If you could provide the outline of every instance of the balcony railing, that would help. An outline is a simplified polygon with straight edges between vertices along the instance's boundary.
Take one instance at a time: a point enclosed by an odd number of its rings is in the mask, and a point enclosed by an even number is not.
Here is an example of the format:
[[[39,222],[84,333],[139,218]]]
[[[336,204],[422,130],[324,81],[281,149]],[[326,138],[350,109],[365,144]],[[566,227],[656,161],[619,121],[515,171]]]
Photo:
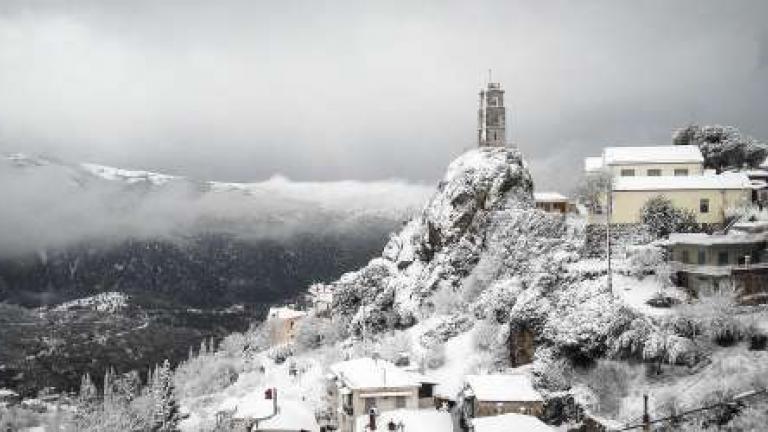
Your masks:
[[[736,265],[705,265],[685,263],[674,261],[670,261],[670,266],[673,271],[681,271],[689,273],[713,276],[728,276],[732,274],[733,270],[745,271],[763,269],[768,269],[768,262],[755,263],[747,265],[742,264]]]

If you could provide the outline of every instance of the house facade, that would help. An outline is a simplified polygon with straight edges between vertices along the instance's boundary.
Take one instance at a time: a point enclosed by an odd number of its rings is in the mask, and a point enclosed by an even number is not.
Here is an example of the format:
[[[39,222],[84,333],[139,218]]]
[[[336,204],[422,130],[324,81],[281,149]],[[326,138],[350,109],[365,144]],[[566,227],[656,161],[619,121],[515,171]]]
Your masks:
[[[648,200],[656,196],[663,196],[669,199],[676,208],[686,209],[693,214],[697,223],[709,225],[724,224],[726,217],[726,209],[745,205],[751,202],[751,189],[748,177],[740,173],[727,173],[722,175],[638,177],[618,177],[613,180],[612,194],[611,223],[620,224],[632,224],[641,222],[641,209]]]
[[[330,368],[328,392],[330,397],[333,402],[338,430],[342,432],[358,432],[356,426],[356,419],[361,416],[368,416],[372,411],[378,414],[396,410],[419,410],[419,392],[422,385],[414,376],[385,360],[369,358],[360,358],[334,364]]]
[[[672,233],[667,240],[661,242],[668,250],[670,268],[674,274],[677,285],[686,288],[694,295],[705,295],[723,288],[733,286],[741,296],[754,295],[763,291],[747,285],[752,276],[763,273],[768,267],[768,255],[765,248],[768,243],[768,223],[743,223],[734,225],[726,234],[684,233]]]
[[[465,377],[464,386],[459,396],[460,412],[460,422],[466,428],[471,427],[473,419],[501,415],[510,413],[521,414],[537,417],[543,415],[544,401],[540,393],[534,389],[529,375],[520,373],[518,374],[477,375],[469,375]]]
[[[606,147],[603,152],[601,167],[609,172],[613,177],[648,176],[698,176],[704,173],[703,164],[704,160],[698,146],[689,145],[685,146],[656,146],[634,147]]]
[[[568,213],[570,209],[569,198],[557,192],[535,192],[534,195],[535,207],[546,212],[562,214]]]
[[[745,173],[726,173],[719,175],[704,170],[703,164],[704,160],[698,146],[651,146],[647,147],[606,147],[600,157],[587,157],[584,163],[586,176],[606,175],[610,180],[610,198],[604,192],[596,205],[589,210],[588,223],[597,224],[606,222],[608,212],[612,224],[640,224],[642,206],[650,199],[660,195],[669,199],[675,207],[689,210],[694,216],[697,223],[705,225],[722,225],[726,219],[726,209],[747,204],[752,201],[753,187]],[[612,206],[608,210],[609,200]]]
[[[269,329],[271,340],[273,345],[280,345],[292,343],[295,339],[301,319],[306,316],[306,312],[293,309],[289,307],[274,307],[269,309],[267,316],[267,324]]]

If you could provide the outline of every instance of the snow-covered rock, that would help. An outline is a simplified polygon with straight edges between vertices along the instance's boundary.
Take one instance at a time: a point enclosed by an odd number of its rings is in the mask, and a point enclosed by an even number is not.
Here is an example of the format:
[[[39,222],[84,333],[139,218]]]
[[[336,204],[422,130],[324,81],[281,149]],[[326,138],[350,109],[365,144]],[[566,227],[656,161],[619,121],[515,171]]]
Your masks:
[[[559,217],[534,209],[532,198],[533,183],[521,155],[515,149],[491,148],[469,151],[454,161],[432,197],[419,215],[407,223],[399,233],[393,235],[380,257],[373,260],[364,268],[347,274],[328,286],[334,291],[334,314],[350,317],[352,334],[407,327],[431,315],[432,311],[444,309],[432,303],[444,300],[446,290],[450,293],[454,314],[426,337],[439,343],[470,329],[476,321],[489,319],[508,324],[515,329],[532,331],[538,344],[552,345],[564,352],[592,356],[605,352],[610,338],[627,326],[633,314],[607,290],[606,282],[589,272],[569,271],[582,258],[583,231]]]

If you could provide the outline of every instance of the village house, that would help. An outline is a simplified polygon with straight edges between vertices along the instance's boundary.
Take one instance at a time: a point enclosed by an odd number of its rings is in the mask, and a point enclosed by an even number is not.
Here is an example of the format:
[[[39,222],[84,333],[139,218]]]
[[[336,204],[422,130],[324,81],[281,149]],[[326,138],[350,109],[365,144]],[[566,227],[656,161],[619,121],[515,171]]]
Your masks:
[[[585,162],[585,172],[590,173],[604,171],[615,177],[650,176],[698,176],[704,173],[704,159],[698,146],[690,145],[673,146],[646,146],[606,147],[600,157],[586,157]]]
[[[521,414],[508,413],[500,415],[487,417],[476,418],[471,421],[470,432],[511,432],[515,431],[536,432],[553,432],[556,430],[535,417]]]
[[[660,195],[669,199],[675,207],[690,210],[698,224],[720,226],[726,221],[726,209],[747,204],[752,201],[753,184],[745,173],[725,173],[720,175],[704,170],[702,153],[697,146],[651,146],[647,147],[606,147],[601,157],[589,157],[585,159],[584,166],[587,177],[604,174],[611,178],[611,224],[636,224],[640,222],[642,206],[650,199]],[[589,223],[605,223],[608,198],[604,195],[600,204],[591,209],[588,218]]]
[[[361,358],[333,364],[330,368],[328,392],[334,402],[338,428],[342,432],[357,432],[355,420],[360,416],[367,416],[374,410],[378,414],[398,409],[405,409],[414,410],[419,409],[419,396],[422,385],[412,374],[399,368],[387,360],[368,358]]]
[[[273,345],[279,345],[292,343],[295,339],[301,319],[307,315],[306,312],[297,310],[290,307],[273,307],[269,309],[266,321],[269,329],[271,340]]]
[[[658,242],[668,249],[670,267],[674,274],[677,285],[686,288],[694,295],[706,294],[732,285],[738,290],[741,297],[764,293],[764,276],[756,279],[756,283],[751,283],[758,276],[763,275],[768,267],[768,255],[765,248],[768,243],[768,222],[743,222],[735,224],[725,233],[706,234],[702,233],[672,233],[667,240]]]
[[[472,419],[511,413],[539,416],[543,413],[544,401],[540,393],[534,389],[529,375],[522,373],[515,374],[479,375],[469,375],[465,377],[464,386],[459,396],[462,423],[469,427],[472,423]]]
[[[648,200],[656,196],[663,196],[669,199],[676,208],[686,209],[694,215],[697,224],[721,226],[726,222],[726,209],[748,205],[751,200],[751,188],[749,178],[744,173],[726,173],[721,175],[643,177],[619,177],[613,180],[611,223],[618,224],[635,224],[641,221],[641,209]]]
[[[308,290],[308,298],[314,312],[319,316],[323,316],[330,313],[333,301],[333,288],[329,285],[318,283],[311,285]]]
[[[535,192],[534,195],[535,206],[539,209],[548,212],[563,214],[568,213],[571,209],[568,197],[565,196],[557,192]]]
[[[275,388],[262,391],[257,391],[240,398],[229,398],[220,404],[217,419],[217,423],[228,430],[235,432],[320,432],[320,428],[315,418],[314,412],[304,403],[298,401],[278,399],[278,392]]]
[[[373,431],[388,432],[421,432],[440,431],[451,432],[453,429],[453,423],[451,414],[447,411],[433,410],[420,410],[399,409],[391,411],[383,412],[377,414],[357,417],[356,430],[367,432]]]

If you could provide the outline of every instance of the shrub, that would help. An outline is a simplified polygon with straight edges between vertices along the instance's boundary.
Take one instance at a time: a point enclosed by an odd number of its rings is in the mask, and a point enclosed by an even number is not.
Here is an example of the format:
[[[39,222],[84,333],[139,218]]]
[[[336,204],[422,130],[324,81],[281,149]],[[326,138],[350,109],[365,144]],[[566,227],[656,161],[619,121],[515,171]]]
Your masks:
[[[650,232],[658,238],[665,237],[674,232],[690,232],[695,230],[696,226],[695,216],[690,210],[677,208],[673,204],[671,200],[665,196],[661,195],[657,195],[649,199],[643,206],[640,211],[641,220],[643,224],[647,226]]]
[[[175,373],[175,384],[180,396],[191,397],[217,392],[232,384],[239,376],[236,360],[219,355],[211,354],[200,356],[180,364]]]
[[[711,340],[721,346],[730,346],[741,340],[743,333],[741,323],[733,317],[728,315],[717,315],[712,317],[708,325]]]
[[[574,369],[567,359],[556,356],[552,349],[541,349],[536,352],[533,364],[533,377],[536,387],[546,389],[550,391],[564,391],[570,389],[572,384]]]

